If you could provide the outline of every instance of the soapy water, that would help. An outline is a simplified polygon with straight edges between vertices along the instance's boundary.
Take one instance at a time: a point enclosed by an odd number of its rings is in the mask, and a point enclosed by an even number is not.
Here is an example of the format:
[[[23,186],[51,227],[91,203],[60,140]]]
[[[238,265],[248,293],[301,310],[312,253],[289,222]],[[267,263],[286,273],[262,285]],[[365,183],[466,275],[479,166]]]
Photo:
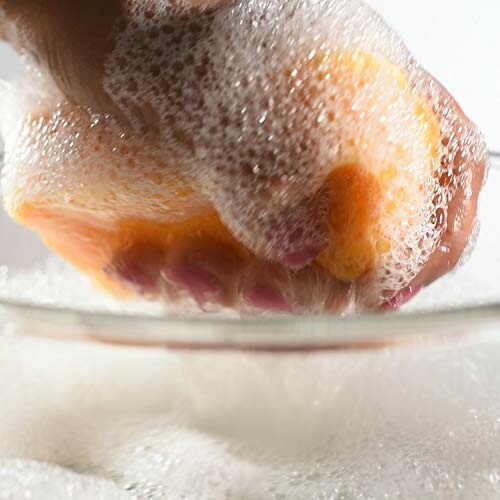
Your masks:
[[[86,485],[90,498],[99,498],[98,491],[108,492],[110,498],[122,498],[109,484],[137,499],[234,500],[301,500],[397,498],[497,498],[500,492],[499,457],[498,343],[491,342],[480,345],[459,344],[373,352],[276,355],[233,353],[196,353],[110,348],[94,345],[56,344],[42,340],[1,338],[0,398],[10,405],[0,414],[1,454],[58,465],[83,475],[79,477],[51,466],[0,462],[0,477],[10,477],[6,498],[25,498],[18,492],[31,491],[35,498],[44,499],[42,486],[51,492],[70,485],[77,493]],[[18,469],[25,471],[21,489]],[[61,493],[63,500],[79,496]],[[11,371],[28,364],[23,371]]]
[[[214,207],[233,235],[259,257],[272,260],[324,241],[322,217],[326,216],[320,191],[335,166],[357,162],[377,178],[390,178],[382,183],[382,200],[375,209],[376,262],[368,280],[372,304],[404,287],[421,271],[446,228],[447,203],[459,187],[469,194],[472,178],[471,166],[484,158],[484,144],[478,131],[443,93],[441,88],[419,67],[394,32],[365,4],[357,0],[258,1],[243,0],[193,12],[177,2],[127,2],[126,22],[116,34],[116,47],[106,63],[104,88],[138,131],[146,126],[150,135],[123,132],[109,116],[94,116],[67,103],[42,75],[29,75],[24,86],[7,89],[4,95],[2,126],[7,152],[2,184],[7,208],[14,215],[22,204],[77,208],[82,214],[115,218],[147,217],[165,222],[180,221]],[[460,231],[460,214],[448,224]],[[10,121],[24,109],[28,118]],[[31,87],[37,81],[35,96]]]
[[[124,500],[132,498],[110,481],[104,481],[89,477],[79,476],[65,469],[40,463],[17,460],[0,460],[0,499],[5,500],[19,500],[33,498],[39,500]]]

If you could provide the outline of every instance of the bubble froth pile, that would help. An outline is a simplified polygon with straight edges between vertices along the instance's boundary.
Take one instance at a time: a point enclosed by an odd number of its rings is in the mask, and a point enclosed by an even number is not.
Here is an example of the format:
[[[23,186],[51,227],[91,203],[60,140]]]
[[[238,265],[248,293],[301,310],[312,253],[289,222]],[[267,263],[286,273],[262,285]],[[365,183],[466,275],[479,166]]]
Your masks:
[[[31,198],[55,204],[69,203],[91,212],[113,213],[113,217],[142,215],[172,221],[214,207],[235,238],[261,257],[271,259],[326,238],[324,232],[336,204],[324,188],[335,170],[346,165],[361,167],[377,180],[378,201],[369,210],[374,221],[369,240],[358,244],[375,247],[376,261],[367,279],[373,283],[372,291],[377,297],[405,287],[420,271],[447,228],[447,206],[458,186],[470,194],[472,173],[464,167],[484,154],[480,133],[443,94],[442,89],[417,64],[394,32],[363,2],[356,0],[242,0],[195,8],[177,1],[128,1],[125,22],[118,28],[115,48],[106,65],[105,88],[137,132],[123,132],[110,117],[90,115],[60,102],[55,113],[46,95],[37,101],[42,116],[35,122],[26,121],[11,133],[22,138],[12,150],[2,185],[9,205]],[[458,216],[452,231],[459,231],[461,221]],[[329,242],[333,249],[342,246],[336,241]],[[23,191],[15,190],[23,179]]]

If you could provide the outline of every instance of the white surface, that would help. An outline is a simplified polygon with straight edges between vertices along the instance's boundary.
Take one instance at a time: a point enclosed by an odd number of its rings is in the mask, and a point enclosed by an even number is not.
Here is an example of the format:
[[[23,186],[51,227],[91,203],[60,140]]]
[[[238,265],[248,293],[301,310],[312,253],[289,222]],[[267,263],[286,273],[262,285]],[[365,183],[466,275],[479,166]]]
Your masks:
[[[440,80],[453,94],[466,112],[483,130],[490,148],[500,149],[500,21],[500,1],[496,0],[421,0],[417,1],[399,0],[368,0],[369,4],[382,14],[403,38],[422,65]]]
[[[20,268],[28,267],[34,254],[37,254],[41,257],[49,254],[36,235],[30,231],[14,223],[7,217],[2,208],[0,208],[0,235],[2,243],[0,246],[0,263],[5,262],[15,256],[13,264]],[[0,79],[12,79],[21,71],[22,67],[18,57],[12,49],[0,41]],[[14,247],[16,252],[11,252]]]

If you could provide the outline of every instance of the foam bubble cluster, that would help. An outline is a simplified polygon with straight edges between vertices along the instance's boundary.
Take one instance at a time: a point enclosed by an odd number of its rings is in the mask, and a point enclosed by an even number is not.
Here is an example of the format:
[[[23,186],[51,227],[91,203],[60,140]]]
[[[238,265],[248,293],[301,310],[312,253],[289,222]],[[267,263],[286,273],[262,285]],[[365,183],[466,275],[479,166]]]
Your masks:
[[[24,203],[41,203],[52,206],[71,205],[87,213],[99,213],[103,218],[144,217],[172,221],[214,207],[235,238],[261,258],[272,260],[310,245],[329,243],[319,262],[340,280],[369,280],[374,302],[408,285],[436,249],[444,230],[460,231],[460,213],[450,229],[446,207],[459,187],[471,197],[472,165],[480,161],[485,151],[481,136],[439,85],[421,69],[393,31],[361,0],[240,0],[193,7],[187,2],[148,0],[126,2],[125,19],[118,28],[115,47],[106,64],[104,88],[131,123],[133,131],[122,131],[109,116],[97,116],[51,95],[40,98],[22,123],[6,127],[7,161],[2,185],[10,211]]]
[[[228,227],[245,245],[268,257],[278,245],[263,235],[262,227],[281,227],[288,214],[300,212],[293,220],[303,222],[299,246],[318,235],[318,213],[322,214],[318,193],[332,171],[339,166],[354,162],[378,176],[385,176],[383,203],[374,208],[381,222],[377,228],[379,252],[376,279],[381,289],[396,290],[408,284],[429,258],[446,227],[447,205],[458,185],[470,190],[471,170],[464,167],[483,155],[480,135],[414,60],[399,39],[369,7],[357,0],[258,1],[244,0],[202,10],[174,2],[128,2],[128,24],[119,35],[115,51],[107,66],[106,88],[134,123],[143,123],[144,109],[158,128],[165,148],[171,151],[216,207]],[[432,127],[438,128],[436,137],[432,137]]]
[[[2,183],[8,210],[13,212],[26,201],[46,206],[67,206],[111,220],[141,215],[164,220],[178,220],[206,209],[207,200],[193,192],[178,170],[166,164],[155,144],[125,132],[118,128],[111,117],[95,114],[67,102],[42,75],[30,72],[22,83],[6,90],[2,104],[6,114],[1,128],[6,145],[5,166],[3,170]],[[19,116],[19,110],[25,115],[22,120],[11,119]]]
[[[126,500],[132,497],[109,481],[90,476],[82,476],[63,468],[48,464],[27,460],[0,460],[0,497],[6,499],[37,498],[41,500],[47,500],[57,498],[64,498],[70,500],[87,500],[91,499],[100,500]]]

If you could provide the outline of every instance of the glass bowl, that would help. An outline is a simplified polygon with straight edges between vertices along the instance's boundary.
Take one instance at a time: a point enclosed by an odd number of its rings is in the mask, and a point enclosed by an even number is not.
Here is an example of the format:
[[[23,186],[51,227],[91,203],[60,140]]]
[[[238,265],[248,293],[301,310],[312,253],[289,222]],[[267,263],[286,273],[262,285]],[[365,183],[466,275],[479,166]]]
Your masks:
[[[71,310],[40,293],[33,273],[25,272],[22,291],[12,292],[6,268],[0,274],[2,297],[0,312],[0,498],[75,499],[259,500],[442,499],[497,499],[500,495],[500,300],[498,214],[500,210],[500,168],[493,166],[481,202],[482,233],[472,259],[453,275],[440,280],[398,314],[378,316],[243,319],[212,317],[159,317],[154,309],[142,316],[113,312],[92,312],[93,305],[82,299],[80,310]],[[19,245],[5,258],[5,264],[20,268],[40,265],[46,257],[33,239],[29,240],[27,258]],[[76,280],[65,286],[64,280],[53,284],[60,297],[62,289],[72,300],[89,284]]]

